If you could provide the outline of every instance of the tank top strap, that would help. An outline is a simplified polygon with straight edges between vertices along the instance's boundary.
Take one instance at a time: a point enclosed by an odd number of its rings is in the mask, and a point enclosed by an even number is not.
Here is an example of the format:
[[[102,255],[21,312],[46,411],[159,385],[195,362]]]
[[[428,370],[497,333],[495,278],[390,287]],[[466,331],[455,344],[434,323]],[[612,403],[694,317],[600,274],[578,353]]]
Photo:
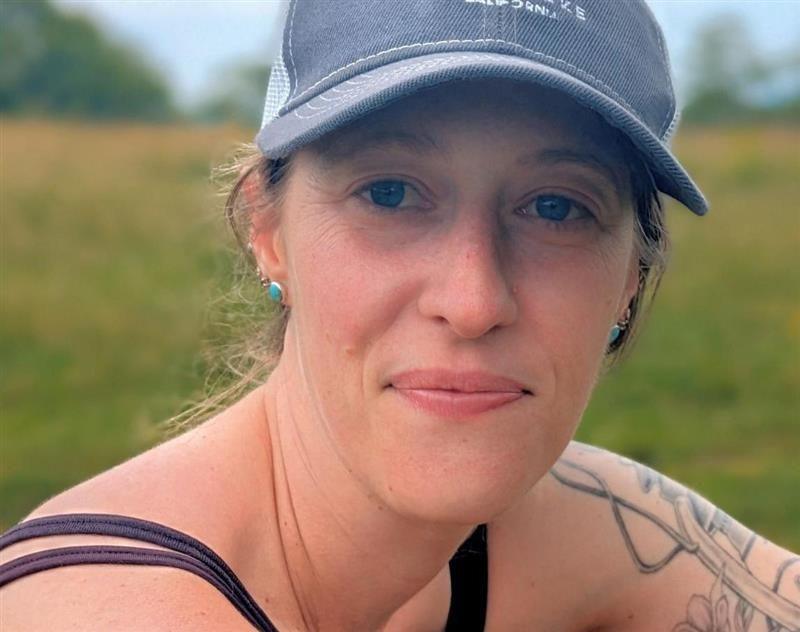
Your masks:
[[[463,542],[449,562],[451,585],[451,602],[445,632],[480,632],[484,629],[487,608],[488,588],[488,561],[487,524],[479,524],[467,540]]]
[[[36,518],[18,524],[0,536],[0,550],[20,541],[55,535],[107,535],[143,541],[170,549],[165,551],[139,547],[97,545],[62,547],[28,554],[0,565],[0,587],[26,575],[57,567],[79,564],[123,564],[169,566],[193,572],[213,585],[258,629],[267,632],[278,632],[267,616],[247,591],[229,566],[209,547],[189,535],[155,522],[121,515],[76,513]]]
[[[104,545],[70,546],[40,551],[25,555],[0,565],[0,587],[24,576],[57,567],[82,564],[108,564],[170,566],[192,572],[212,584],[259,630],[266,632],[279,632],[226,563],[209,547],[187,534],[155,522],[121,515],[75,513],[36,518],[18,524],[0,536],[0,551],[20,541],[55,535],[107,535],[143,541],[170,549],[165,551],[139,547]],[[449,562],[452,594],[445,632],[478,632],[484,629],[488,591],[487,525],[481,524],[462,544]]]

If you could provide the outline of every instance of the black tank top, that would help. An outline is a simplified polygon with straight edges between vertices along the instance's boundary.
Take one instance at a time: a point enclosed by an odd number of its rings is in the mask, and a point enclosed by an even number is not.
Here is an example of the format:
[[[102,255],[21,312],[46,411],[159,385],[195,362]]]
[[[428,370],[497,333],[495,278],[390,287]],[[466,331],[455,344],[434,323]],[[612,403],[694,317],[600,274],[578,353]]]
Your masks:
[[[108,545],[70,546],[35,552],[0,565],[0,587],[21,577],[56,567],[84,564],[108,564],[170,566],[189,571],[206,580],[219,590],[255,628],[264,632],[278,632],[265,613],[257,604],[231,569],[215,552],[198,540],[186,534],[155,522],[121,515],[76,513],[36,518],[18,524],[0,536],[0,550],[20,541],[46,536],[84,534],[115,536],[148,542],[170,550],[164,551],[139,547]],[[486,525],[479,525],[466,541],[461,545],[449,563],[451,579],[452,597],[445,632],[479,632],[484,627],[488,589],[488,569]]]

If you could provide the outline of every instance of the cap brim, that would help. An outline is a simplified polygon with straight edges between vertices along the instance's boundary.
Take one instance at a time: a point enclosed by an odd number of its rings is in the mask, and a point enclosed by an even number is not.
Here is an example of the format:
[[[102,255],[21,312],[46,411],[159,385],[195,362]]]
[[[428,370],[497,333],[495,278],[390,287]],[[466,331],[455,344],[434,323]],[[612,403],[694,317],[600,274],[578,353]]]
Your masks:
[[[611,125],[626,134],[648,162],[659,190],[680,202],[697,215],[704,215],[709,208],[705,197],[665,144],[630,111],[599,90],[564,72],[531,60],[503,54],[476,52],[449,52],[419,56],[394,62],[351,78],[309,99],[298,103],[291,101],[280,110],[280,115],[262,127],[255,140],[263,154],[271,158],[284,157],[301,147],[345,125],[420,89],[452,80],[483,78],[502,78],[530,82],[565,92],[583,105],[597,112]]]

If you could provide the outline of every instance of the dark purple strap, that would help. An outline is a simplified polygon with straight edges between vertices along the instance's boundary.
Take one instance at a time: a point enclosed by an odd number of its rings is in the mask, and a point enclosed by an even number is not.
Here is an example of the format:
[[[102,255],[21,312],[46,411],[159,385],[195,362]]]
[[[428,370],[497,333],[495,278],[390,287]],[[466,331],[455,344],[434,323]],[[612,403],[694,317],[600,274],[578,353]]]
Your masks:
[[[56,567],[85,564],[126,564],[175,567],[192,572],[212,584],[261,632],[278,632],[265,613],[256,603],[227,564],[205,544],[186,534],[155,522],[121,515],[76,513],[36,518],[16,525],[0,536],[0,551],[14,543],[39,537],[81,534],[114,536],[144,541],[171,549],[166,551],[136,547],[101,545],[76,546],[51,549],[22,556],[0,566],[0,587],[21,577]],[[459,549],[450,562],[452,597],[446,630],[483,630],[486,608],[488,571],[486,525],[479,525]]]
[[[80,564],[130,564],[171,566],[192,572],[214,585],[256,628],[265,632],[278,632],[267,616],[256,603],[227,564],[206,545],[186,534],[157,523],[132,517],[104,514],[65,514],[34,519],[18,524],[0,536],[0,550],[23,540],[54,535],[86,534],[115,536],[149,542],[175,551],[163,551],[137,547],[99,545],[66,547],[37,552],[20,557],[0,566],[0,587],[26,575],[57,567]]]

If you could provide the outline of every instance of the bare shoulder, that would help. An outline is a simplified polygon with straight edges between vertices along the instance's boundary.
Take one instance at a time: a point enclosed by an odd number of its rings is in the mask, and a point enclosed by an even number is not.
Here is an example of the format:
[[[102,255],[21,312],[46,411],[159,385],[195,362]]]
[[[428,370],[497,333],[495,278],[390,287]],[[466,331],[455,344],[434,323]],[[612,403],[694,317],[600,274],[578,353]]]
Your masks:
[[[586,609],[572,604],[574,620],[621,630],[666,629],[674,632],[767,630],[771,632],[800,630],[800,557],[757,535],[688,488],[649,468],[617,454],[573,441],[532,495],[529,512],[538,512],[539,523],[534,514],[528,515],[529,532],[541,557],[566,590],[571,580],[574,593],[592,596]],[[536,541],[547,541],[547,546],[536,545]],[[550,520],[542,520],[543,508]]]
[[[109,513],[144,519],[166,525],[200,540],[218,554],[246,584],[251,571],[248,552],[255,536],[246,527],[249,511],[256,511],[246,491],[259,489],[257,474],[264,465],[264,444],[242,434],[248,432],[242,417],[236,415],[217,418],[149,450],[59,494],[39,506],[23,520],[68,513]],[[104,564],[60,567],[19,578],[0,589],[3,629],[48,630],[97,630],[253,629],[236,609],[213,585],[189,571],[169,567]],[[66,546],[107,544],[164,549],[151,543],[110,536],[82,535],[57,535],[17,542],[0,551],[0,565],[34,552]]]
[[[175,568],[122,567],[108,565],[101,567],[78,566],[59,568],[21,578],[0,589],[0,618],[3,630],[50,631],[132,631],[213,630],[252,631],[253,627],[215,588],[197,576]]]

